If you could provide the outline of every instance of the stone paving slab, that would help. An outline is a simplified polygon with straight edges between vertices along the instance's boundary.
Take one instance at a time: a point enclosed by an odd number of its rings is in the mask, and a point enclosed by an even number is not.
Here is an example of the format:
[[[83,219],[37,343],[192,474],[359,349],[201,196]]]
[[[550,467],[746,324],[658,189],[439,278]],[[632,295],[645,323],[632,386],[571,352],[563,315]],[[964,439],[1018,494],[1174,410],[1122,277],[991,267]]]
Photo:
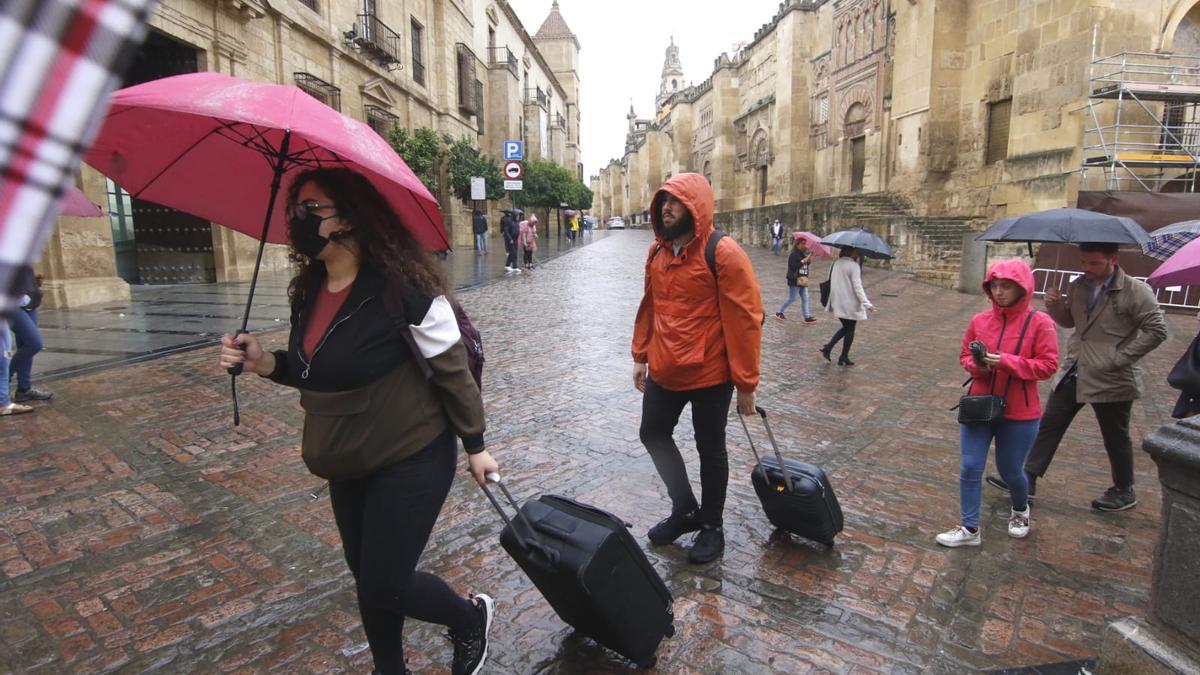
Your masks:
[[[962,672],[1094,658],[1108,621],[1145,612],[1161,500],[1153,463],[1137,452],[1138,508],[1114,515],[1091,512],[1089,501],[1108,484],[1108,468],[1095,423],[1083,412],[1039,489],[1030,538],[1016,541],[1005,536],[1006,501],[990,487],[984,494],[984,546],[971,550],[941,550],[932,536],[956,522],[958,449],[952,406],[963,377],[956,350],[967,319],[985,300],[913,282],[904,275],[868,268],[864,283],[881,310],[859,329],[852,370],[828,366],[815,351],[837,324],[824,313],[816,325],[767,322],[760,397],[786,450],[822,465],[830,475],[846,515],[846,530],[832,550],[771,531],[748,481],[753,458],[736,420],[729,427],[732,474],[726,524],[729,547],[722,561],[697,569],[678,545],[648,550],[675,596],[678,633],[659,648],[659,673],[871,673]],[[370,663],[328,501],[307,496],[322,483],[306,472],[298,456],[301,414],[295,393],[255,377],[240,380],[243,426],[232,427],[227,380],[215,370],[215,350],[208,348],[58,381],[55,400],[32,415],[0,420],[0,673],[98,672],[305,673],[368,672]],[[648,233],[626,231],[549,262],[532,274],[510,277],[459,295],[485,338],[489,444],[515,494],[527,498],[548,490],[593,503],[630,520],[637,539],[669,509],[666,494],[637,438],[641,398],[631,386],[628,350]],[[500,600],[488,673],[616,673],[628,665],[564,625],[496,542],[500,521],[465,474],[459,476],[421,564],[463,591],[488,591]],[[1146,361],[1149,394],[1134,406],[1134,442],[1165,422],[1174,399],[1164,375],[1195,332],[1194,318],[1171,316],[1172,339]],[[420,672],[448,673],[449,645],[433,627],[412,622],[407,631],[410,667]],[[782,300],[785,259],[755,248],[752,255],[771,311]],[[683,424],[678,435],[696,477],[690,430]],[[761,448],[766,434],[750,425]]]

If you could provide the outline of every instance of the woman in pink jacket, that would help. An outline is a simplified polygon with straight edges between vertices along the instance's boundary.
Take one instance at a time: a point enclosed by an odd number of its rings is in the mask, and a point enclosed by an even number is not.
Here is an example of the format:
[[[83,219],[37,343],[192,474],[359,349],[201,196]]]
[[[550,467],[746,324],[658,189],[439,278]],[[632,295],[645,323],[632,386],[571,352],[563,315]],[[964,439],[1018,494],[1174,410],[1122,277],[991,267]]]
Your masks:
[[[524,268],[528,270],[533,268],[533,253],[537,251],[537,232],[536,228],[538,221],[536,214],[531,214],[529,219],[521,221],[519,225],[518,244],[524,252]]]
[[[988,448],[995,438],[997,468],[1010,487],[1012,506],[1008,527],[1009,536],[1023,538],[1030,530],[1028,487],[1023,468],[1026,457],[1037,434],[1042,411],[1037,386],[1038,381],[1048,379],[1056,372],[1058,364],[1058,345],[1055,324],[1049,316],[1030,308],[1034,287],[1033,274],[1023,260],[1004,260],[996,263],[989,269],[982,288],[992,301],[992,309],[974,315],[963,338],[960,361],[972,378],[969,395],[996,394],[1004,397],[1005,405],[1001,419],[992,423],[960,424],[961,453],[960,485],[961,525],[936,536],[937,543],[946,547],[977,546],[982,543],[979,528],[982,478],[986,464]],[[982,343],[972,354],[972,342]]]

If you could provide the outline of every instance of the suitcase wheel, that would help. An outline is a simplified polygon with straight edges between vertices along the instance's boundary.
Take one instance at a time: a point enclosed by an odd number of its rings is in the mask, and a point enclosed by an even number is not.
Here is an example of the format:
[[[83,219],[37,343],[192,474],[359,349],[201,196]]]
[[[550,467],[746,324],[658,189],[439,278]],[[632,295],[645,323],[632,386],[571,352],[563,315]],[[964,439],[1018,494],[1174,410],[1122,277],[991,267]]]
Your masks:
[[[645,660],[637,662],[636,664],[638,668],[644,670],[648,670],[652,669],[656,666],[657,660],[657,656],[652,656]]]

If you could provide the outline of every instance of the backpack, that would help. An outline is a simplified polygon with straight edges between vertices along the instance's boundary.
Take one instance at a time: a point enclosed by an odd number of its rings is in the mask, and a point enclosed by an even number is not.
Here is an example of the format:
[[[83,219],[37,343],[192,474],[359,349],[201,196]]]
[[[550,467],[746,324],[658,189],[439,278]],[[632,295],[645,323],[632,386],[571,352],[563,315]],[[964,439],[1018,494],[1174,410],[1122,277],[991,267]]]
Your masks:
[[[455,315],[463,344],[466,351],[469,371],[482,392],[482,376],[485,359],[481,336],[478,330],[473,324],[463,308],[457,302],[448,299]],[[401,333],[425,379],[432,378],[432,371],[427,361],[419,349],[411,332],[402,304],[395,300],[385,300],[384,304],[385,310],[392,319],[396,327]]]

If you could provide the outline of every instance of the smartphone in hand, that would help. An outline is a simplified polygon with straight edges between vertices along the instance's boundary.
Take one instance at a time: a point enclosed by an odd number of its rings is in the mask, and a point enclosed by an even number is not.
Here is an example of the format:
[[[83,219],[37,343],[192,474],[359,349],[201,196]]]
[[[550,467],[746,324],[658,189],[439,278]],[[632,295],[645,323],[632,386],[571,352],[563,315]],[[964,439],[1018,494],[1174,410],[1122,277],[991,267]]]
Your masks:
[[[972,356],[975,365],[980,368],[986,368],[987,364],[984,358],[988,352],[985,344],[978,340],[975,340],[969,343],[968,348]]]

